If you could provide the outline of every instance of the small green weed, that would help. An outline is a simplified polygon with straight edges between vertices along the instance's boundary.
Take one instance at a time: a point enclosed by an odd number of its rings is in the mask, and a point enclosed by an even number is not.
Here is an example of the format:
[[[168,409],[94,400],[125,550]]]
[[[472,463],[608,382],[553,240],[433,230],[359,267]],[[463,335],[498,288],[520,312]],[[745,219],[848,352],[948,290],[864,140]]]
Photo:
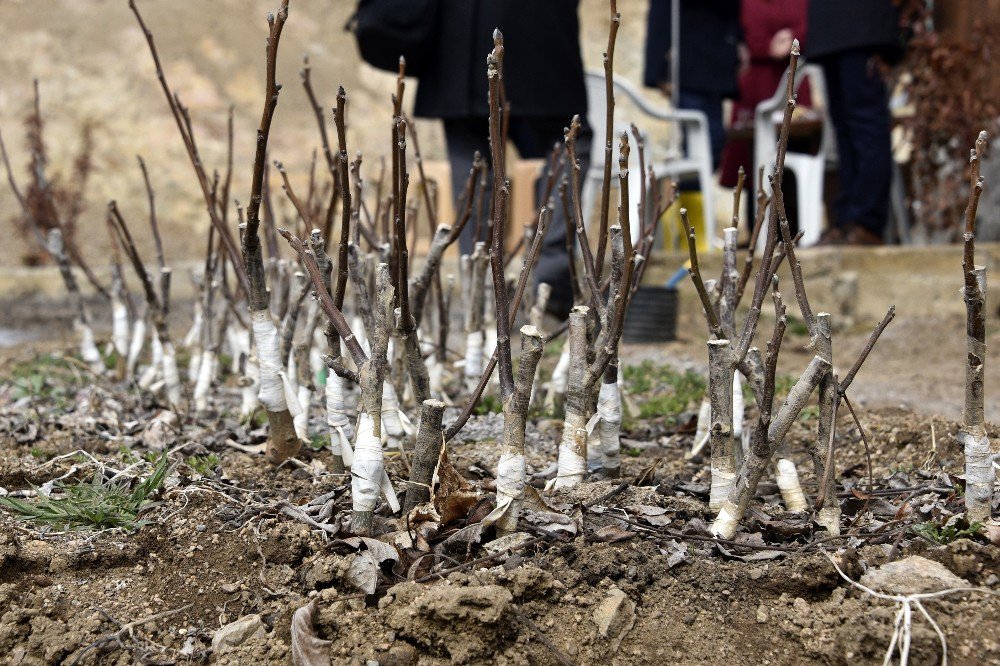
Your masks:
[[[257,409],[250,415],[249,422],[253,428],[258,428],[262,427],[268,423],[266,411],[262,409]]]
[[[560,336],[560,337],[547,343],[544,348],[543,357],[547,358],[558,357],[562,352],[563,348],[566,343],[566,336]]]
[[[675,416],[688,409],[701,400],[705,390],[705,380],[698,374],[691,371],[680,372],[669,366],[655,364],[648,360],[638,365],[627,365],[622,369],[628,392],[636,398],[639,408],[638,418],[648,418],[662,416]]]
[[[799,414],[799,420],[807,422],[815,420],[819,418],[819,405],[806,405]]]
[[[49,496],[40,495],[31,502],[7,497],[0,497],[0,505],[17,514],[19,518],[49,526],[58,529],[77,530],[121,528],[131,530],[141,527],[148,522],[139,518],[140,512],[150,504],[150,498],[163,484],[169,470],[168,459],[164,452],[159,458],[150,475],[133,487],[130,479],[107,481],[97,471],[89,482],[78,482],[72,485],[56,484],[56,489],[64,495],[55,499]]]
[[[122,444],[119,448],[118,453],[118,457],[124,464],[129,465],[137,463],[141,460],[128,446]]]
[[[202,456],[190,456],[184,461],[188,466],[203,477],[213,476],[216,468],[221,462],[219,456],[213,453]]]
[[[938,545],[946,545],[960,538],[971,538],[977,535],[983,527],[980,523],[974,522],[963,528],[960,524],[965,522],[952,518],[942,526],[930,521],[916,526],[912,528],[917,534]]]
[[[27,397],[37,398],[56,399],[62,403],[69,399],[80,385],[80,374],[67,359],[57,355],[45,354],[36,357],[26,362],[15,365],[10,372],[11,397],[16,400]]]
[[[790,334],[808,337],[809,335],[809,330],[807,325],[802,320],[788,314],[787,319],[787,330]]]
[[[502,402],[495,396],[487,395],[482,397],[479,403],[475,408],[474,413],[481,416],[490,413],[501,413],[503,408]]]

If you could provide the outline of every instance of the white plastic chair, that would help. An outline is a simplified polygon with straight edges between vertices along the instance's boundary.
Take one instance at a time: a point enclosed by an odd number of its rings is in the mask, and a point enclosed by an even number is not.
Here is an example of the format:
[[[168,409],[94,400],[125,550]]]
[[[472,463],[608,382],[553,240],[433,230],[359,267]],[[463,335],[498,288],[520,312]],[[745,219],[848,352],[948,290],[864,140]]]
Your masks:
[[[807,246],[817,243],[822,233],[823,221],[823,201],[824,177],[828,161],[835,161],[835,146],[830,118],[826,107],[827,93],[824,77],[820,66],[807,64],[798,67],[793,88],[798,91],[803,81],[809,79],[812,97],[823,101],[823,119],[819,149],[815,155],[787,150],[785,158],[785,168],[795,174],[797,189],[799,231],[803,232],[802,245]],[[764,189],[770,194],[770,188],[766,176],[772,173],[776,156],[778,131],[786,105],[787,70],[776,92],[771,98],[758,104],[755,110],[754,133],[754,156],[755,174],[763,165],[765,175]],[[766,238],[766,227],[758,237],[762,240]]]
[[[707,117],[703,112],[692,110],[663,110],[652,105],[633,84],[619,77],[614,78],[614,90],[616,101],[616,135],[629,130],[631,120],[641,130],[650,119],[676,124],[666,156],[657,161],[652,161],[647,141],[647,166],[652,166],[654,177],[657,181],[693,176],[697,177],[702,194],[705,214],[705,231],[708,241],[714,241],[716,232],[714,215],[712,161]],[[593,137],[590,165],[583,184],[582,200],[584,219],[590,221],[603,181],[604,153],[604,140],[606,129],[606,104],[605,77],[602,71],[589,70],[585,76],[588,99],[588,122],[593,132]],[[641,186],[636,151],[633,146],[629,175],[629,187],[634,202]],[[622,110],[618,103],[624,97],[644,116],[626,121],[620,118]],[[637,242],[640,227],[637,207],[633,206],[629,212],[633,238]],[[613,173],[617,172],[617,143],[612,157],[615,161]],[[612,178],[612,185],[617,185],[617,178]],[[651,196],[646,205],[652,205]],[[686,142],[686,152],[682,148]],[[686,141],[680,139],[686,135]]]

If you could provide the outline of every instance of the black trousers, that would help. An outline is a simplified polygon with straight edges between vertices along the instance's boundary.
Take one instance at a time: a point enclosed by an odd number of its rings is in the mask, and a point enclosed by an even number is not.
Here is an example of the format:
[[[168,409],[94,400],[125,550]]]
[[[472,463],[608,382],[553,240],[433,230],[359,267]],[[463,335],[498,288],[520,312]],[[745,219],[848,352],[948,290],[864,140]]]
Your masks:
[[[572,223],[567,224],[557,190],[553,190],[554,204],[552,217],[534,274],[534,283],[546,282],[553,287],[548,310],[556,316],[564,319],[574,303],[566,244],[567,229],[572,229]],[[458,119],[444,119],[444,128],[451,171],[452,189],[457,205],[463,205],[458,200],[464,191],[475,152],[479,152],[488,163],[490,155],[488,120],[484,118],[462,118]],[[569,124],[570,118],[510,118],[508,140],[513,143],[523,159],[548,159],[554,144],[563,142],[563,130]],[[589,163],[592,133],[585,123],[577,140],[577,154],[580,161],[581,174],[586,174]],[[476,240],[475,235],[475,219],[465,226],[459,240],[462,255],[472,253]],[[541,206],[546,184],[546,178],[539,178],[536,191],[536,206]],[[488,196],[484,201],[484,216],[489,217]],[[480,234],[486,234],[485,219]],[[493,182],[489,178],[487,188]]]
[[[870,49],[855,49],[825,56],[819,62],[823,69],[828,89],[830,114],[836,134],[840,188],[836,201],[837,224],[841,229],[854,223],[881,237],[887,220],[892,168],[890,125],[886,87],[874,62],[874,52]]]

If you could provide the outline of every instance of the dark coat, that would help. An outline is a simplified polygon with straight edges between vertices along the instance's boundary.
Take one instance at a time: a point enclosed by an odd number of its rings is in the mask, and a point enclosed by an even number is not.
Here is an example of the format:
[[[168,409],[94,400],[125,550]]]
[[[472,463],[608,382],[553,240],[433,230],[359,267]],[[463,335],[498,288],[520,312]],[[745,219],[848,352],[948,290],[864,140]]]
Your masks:
[[[529,3],[522,0],[441,0],[438,17],[437,53],[420,77],[415,102],[415,115],[429,118],[464,118],[488,116],[488,90],[486,58],[493,48],[493,28],[499,28],[504,36],[504,78],[506,94],[514,118],[560,117],[568,123],[574,114],[586,117],[587,103],[579,41],[578,0],[540,0]]]
[[[891,62],[896,61],[902,53],[898,11],[891,0],[810,0],[808,19],[808,38],[804,47],[805,58],[817,59],[845,51],[864,48],[876,51]]]
[[[717,94],[730,97],[737,93],[738,44],[740,40],[739,13],[739,0],[674,0],[680,3],[681,38],[680,43],[680,89]],[[647,21],[647,30],[644,81],[646,86],[655,87],[670,80],[669,57],[672,39],[671,0],[651,0]]]

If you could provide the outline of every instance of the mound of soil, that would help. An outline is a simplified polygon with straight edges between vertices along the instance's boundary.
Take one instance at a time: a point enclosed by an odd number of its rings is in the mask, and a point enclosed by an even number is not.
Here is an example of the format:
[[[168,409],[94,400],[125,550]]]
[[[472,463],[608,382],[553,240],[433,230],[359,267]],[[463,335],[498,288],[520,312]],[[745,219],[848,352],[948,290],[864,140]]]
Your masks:
[[[71,362],[48,359],[43,381],[27,396],[11,387],[0,394],[0,494],[25,499],[94,477],[138,480],[149,474],[156,447],[170,451],[171,471],[132,529],[71,530],[21,519],[0,509],[0,653],[12,664],[287,663],[293,659],[293,614],[315,600],[311,643],[325,663],[400,665],[462,663],[530,664],[657,663],[878,664],[890,643],[900,604],[851,584],[892,561],[892,575],[972,588],[923,602],[944,635],[952,664],[1000,661],[1000,547],[962,522],[962,453],[955,441],[956,424],[901,409],[876,409],[860,415],[868,443],[849,415],[841,415],[836,442],[845,534],[832,538],[803,515],[785,513],[774,481],[764,481],[736,539],[718,542],[707,533],[707,464],[684,456],[691,446],[689,414],[638,423],[625,435],[622,477],[549,493],[541,489],[554,472],[559,422],[541,417],[529,425],[527,459],[533,494],[517,535],[498,540],[478,522],[490,507],[502,418],[494,413],[476,417],[448,449],[449,462],[468,484],[458,517],[401,521],[380,510],[378,536],[371,543],[348,535],[349,478],[331,473],[329,452],[308,448],[292,463],[273,469],[254,451],[265,438],[265,428],[230,417],[226,408],[209,418],[182,419],[158,439],[147,434],[147,425],[163,408],[124,387],[75,376]],[[933,627],[914,608],[911,663],[937,663],[942,647]],[[803,447],[815,436],[815,417],[807,410],[788,438],[808,495],[816,489]],[[389,474],[399,489],[406,474],[406,455],[387,454]],[[222,387],[219,404],[235,406],[237,388]],[[23,379],[23,365],[6,368]]]

